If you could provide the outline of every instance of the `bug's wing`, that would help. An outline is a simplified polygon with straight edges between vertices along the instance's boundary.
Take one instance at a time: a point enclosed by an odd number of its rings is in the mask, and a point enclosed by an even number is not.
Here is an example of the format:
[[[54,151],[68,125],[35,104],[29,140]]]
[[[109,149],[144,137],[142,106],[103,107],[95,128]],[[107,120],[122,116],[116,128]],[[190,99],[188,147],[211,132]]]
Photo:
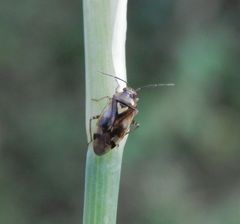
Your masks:
[[[136,115],[137,111],[137,110],[132,109],[128,109],[128,110],[124,112],[119,115],[114,123],[111,133],[112,138],[114,138],[116,142],[119,142],[126,134],[129,130],[131,124],[135,115]]]
[[[112,99],[111,101],[105,109],[101,115],[98,122],[98,126],[104,131],[110,130],[113,125],[114,122],[116,117],[117,111],[117,104],[116,100]]]

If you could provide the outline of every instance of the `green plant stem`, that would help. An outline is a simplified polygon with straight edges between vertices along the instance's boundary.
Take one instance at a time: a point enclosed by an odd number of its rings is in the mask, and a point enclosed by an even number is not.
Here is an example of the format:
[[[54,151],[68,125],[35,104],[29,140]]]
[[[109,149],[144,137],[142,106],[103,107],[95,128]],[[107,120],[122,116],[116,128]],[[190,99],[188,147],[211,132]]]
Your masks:
[[[89,143],[90,139],[89,121],[91,117],[100,114],[103,108],[107,105],[108,101],[104,100],[97,102],[90,100],[94,98],[100,98],[106,96],[111,96],[115,93],[116,81],[112,78],[101,75],[99,71],[116,75],[126,81],[125,54],[126,22],[126,16],[127,0],[83,0],[84,20],[85,57],[86,83],[86,126]],[[116,224],[117,206],[123,149],[125,144],[126,138],[120,143],[119,147],[112,150],[104,156],[98,156],[94,154],[92,143],[89,144],[87,154],[86,164],[85,187],[84,205],[83,224]],[[96,129],[94,121],[91,128],[93,133]],[[123,87],[123,82],[119,84]]]

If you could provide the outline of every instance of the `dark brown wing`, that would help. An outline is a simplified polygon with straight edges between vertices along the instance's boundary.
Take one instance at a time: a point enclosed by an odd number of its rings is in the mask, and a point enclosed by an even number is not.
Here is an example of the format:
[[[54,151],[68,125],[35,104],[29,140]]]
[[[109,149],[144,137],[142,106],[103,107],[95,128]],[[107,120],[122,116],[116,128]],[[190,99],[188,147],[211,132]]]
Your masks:
[[[113,125],[111,132],[111,137],[115,142],[116,143],[120,141],[125,135],[128,131],[131,124],[133,120],[133,119],[137,113],[137,111],[136,109],[128,108],[127,110],[122,113],[118,115]]]
[[[97,131],[93,136],[93,146],[94,152],[98,155],[102,155],[108,152],[111,148],[115,147],[114,141],[113,143],[111,140],[111,130],[117,115],[117,104],[116,100],[111,100],[111,101],[106,107],[100,116],[100,117],[97,123]]]
[[[98,127],[104,132],[111,129],[112,126],[116,118],[117,114],[117,102],[116,100],[112,100],[107,106],[104,110],[102,114],[101,114],[97,124]]]

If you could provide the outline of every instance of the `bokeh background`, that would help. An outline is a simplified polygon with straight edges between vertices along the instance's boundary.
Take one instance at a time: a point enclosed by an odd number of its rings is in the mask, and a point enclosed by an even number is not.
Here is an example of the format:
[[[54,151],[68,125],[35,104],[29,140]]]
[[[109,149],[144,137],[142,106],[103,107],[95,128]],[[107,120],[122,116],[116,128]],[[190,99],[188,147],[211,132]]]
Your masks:
[[[148,89],[140,93],[139,112],[137,119],[142,126],[129,137],[124,153],[118,215],[118,223],[148,224],[240,224],[240,74],[240,2],[236,0],[129,0],[128,15],[127,56],[128,80],[132,87],[138,87],[150,83],[159,83],[174,82],[177,86],[169,88]],[[50,1],[26,0],[3,1],[0,8],[0,192],[0,224],[51,224],[82,223],[82,215],[86,148],[84,86],[84,56],[82,10],[81,1],[54,0]]]

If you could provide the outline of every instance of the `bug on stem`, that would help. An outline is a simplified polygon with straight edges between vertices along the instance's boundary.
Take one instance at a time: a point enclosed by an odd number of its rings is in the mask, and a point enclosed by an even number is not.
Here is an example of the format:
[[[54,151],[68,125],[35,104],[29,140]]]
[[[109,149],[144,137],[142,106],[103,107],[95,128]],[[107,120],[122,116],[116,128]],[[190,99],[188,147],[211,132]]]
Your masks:
[[[93,141],[93,147],[95,154],[99,155],[99,156],[104,154],[116,147],[123,138],[132,131],[136,129],[139,125],[134,119],[138,112],[137,108],[137,104],[138,100],[137,93],[139,91],[143,88],[163,86],[172,86],[175,84],[151,84],[136,89],[126,86],[123,90],[119,92],[116,90],[114,95],[110,98],[111,97],[104,97],[93,101],[98,101],[104,98],[108,98],[110,99],[108,104],[100,115],[95,116],[90,119],[89,126],[91,141]],[[91,124],[93,119],[97,119],[97,129],[92,138]],[[105,73],[100,72],[104,75],[112,77],[116,79],[125,82],[127,85],[127,82],[115,76]]]

